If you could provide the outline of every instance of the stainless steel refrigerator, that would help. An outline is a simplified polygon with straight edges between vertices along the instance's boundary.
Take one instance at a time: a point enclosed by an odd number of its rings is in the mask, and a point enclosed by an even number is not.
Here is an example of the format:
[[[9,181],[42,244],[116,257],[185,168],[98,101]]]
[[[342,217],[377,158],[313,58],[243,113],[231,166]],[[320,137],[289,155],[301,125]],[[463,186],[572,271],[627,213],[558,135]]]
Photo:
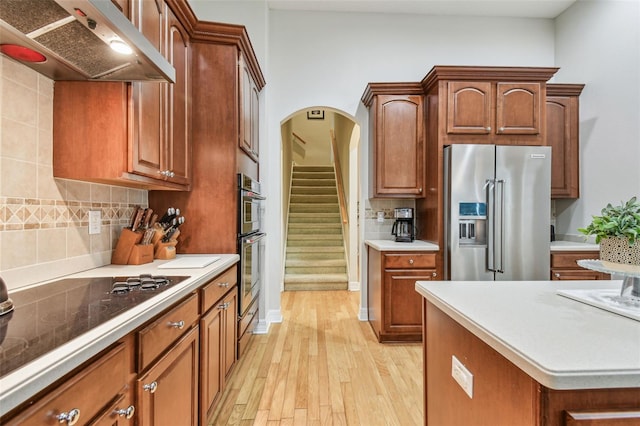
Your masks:
[[[550,244],[550,205],[551,147],[479,145],[458,144],[444,147],[444,199],[445,249],[444,253],[445,279],[474,281],[543,280],[549,280]]]

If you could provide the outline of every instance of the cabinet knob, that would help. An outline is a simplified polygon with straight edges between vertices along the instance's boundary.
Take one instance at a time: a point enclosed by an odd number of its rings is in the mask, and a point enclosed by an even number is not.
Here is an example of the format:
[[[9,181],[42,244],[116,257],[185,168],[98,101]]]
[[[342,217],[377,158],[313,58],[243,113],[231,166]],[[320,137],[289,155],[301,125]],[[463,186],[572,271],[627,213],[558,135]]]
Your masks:
[[[176,174],[172,171],[168,171],[168,177],[174,177],[175,175]]]
[[[504,132],[505,128],[504,127],[500,127],[499,130],[500,132]]]
[[[229,287],[229,283],[227,282],[222,282],[218,283],[219,288],[220,287],[227,288]]]
[[[409,264],[412,265],[414,264],[414,260],[413,259],[409,259]]]
[[[223,310],[227,309],[230,305],[230,302],[228,302],[218,305],[218,309]]]
[[[143,385],[143,390],[149,392],[153,394],[157,390],[157,386],[158,386],[156,381],[154,381],[149,384],[147,384]]]
[[[75,425],[78,421],[80,417],[80,410],[76,408],[75,408],[67,412],[63,412],[56,416],[56,418],[59,422],[60,423],[65,423],[70,426]]]
[[[560,278],[560,273],[556,273],[558,272],[554,273],[554,275],[556,278]]]
[[[491,131],[491,127],[489,126],[490,127],[486,127],[486,131],[489,132]]]
[[[179,320],[181,321],[174,322],[170,322],[169,321],[168,326],[171,327],[179,329],[183,329],[185,324],[183,320]]]
[[[432,277],[437,277],[437,272],[433,272],[432,275]]]
[[[422,193],[423,189],[424,188],[420,188],[418,189],[419,193]]]
[[[117,416],[124,417],[127,419],[131,419],[133,416],[135,412],[135,406],[131,405],[125,409],[116,409],[114,412]]]

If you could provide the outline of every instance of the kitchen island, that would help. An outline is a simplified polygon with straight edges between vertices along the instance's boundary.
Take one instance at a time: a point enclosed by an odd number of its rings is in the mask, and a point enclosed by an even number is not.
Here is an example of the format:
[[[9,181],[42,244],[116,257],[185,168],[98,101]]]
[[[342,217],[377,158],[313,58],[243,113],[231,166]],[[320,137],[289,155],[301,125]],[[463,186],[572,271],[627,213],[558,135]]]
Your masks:
[[[557,295],[558,290],[597,288],[619,289],[622,281],[548,281],[492,282],[418,281],[415,290],[423,296],[423,323],[425,411],[425,424],[433,426],[460,425],[620,425],[640,425],[640,322]]]

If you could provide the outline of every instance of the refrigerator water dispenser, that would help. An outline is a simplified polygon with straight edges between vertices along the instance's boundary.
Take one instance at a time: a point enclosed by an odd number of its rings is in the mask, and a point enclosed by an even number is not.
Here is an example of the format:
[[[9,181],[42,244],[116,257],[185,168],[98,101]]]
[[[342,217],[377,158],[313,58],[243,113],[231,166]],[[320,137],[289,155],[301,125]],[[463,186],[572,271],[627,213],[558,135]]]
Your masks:
[[[486,204],[477,202],[461,202],[459,205],[459,239],[458,241],[460,246],[471,246],[486,245]]]

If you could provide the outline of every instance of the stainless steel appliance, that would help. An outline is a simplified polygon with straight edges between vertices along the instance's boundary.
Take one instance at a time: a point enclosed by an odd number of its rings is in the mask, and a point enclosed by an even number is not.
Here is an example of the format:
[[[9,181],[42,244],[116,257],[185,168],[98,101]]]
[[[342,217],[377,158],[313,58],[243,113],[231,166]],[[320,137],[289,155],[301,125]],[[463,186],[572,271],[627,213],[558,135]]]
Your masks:
[[[550,210],[551,148],[536,146],[505,146],[460,144],[444,147],[444,200],[445,248],[444,255],[445,279],[456,280],[548,280],[549,272],[550,244],[549,240]]]
[[[392,227],[392,235],[394,235],[396,242],[410,242],[414,241],[415,237],[414,210],[413,208],[394,208],[394,215],[395,221]]]
[[[3,0],[0,4],[0,37],[3,53],[18,59],[25,65],[54,80],[135,81],[150,81],[175,82],[175,69],[121,11],[112,1],[96,0]],[[114,45],[126,45],[133,51],[129,54],[117,53]]]
[[[238,356],[241,357],[258,320],[258,300],[262,284],[262,271],[264,260],[264,245],[266,233],[262,232],[261,217],[261,206],[265,198],[260,193],[260,184],[249,176],[238,174],[239,203],[238,210],[238,251],[240,258],[238,269]]]

